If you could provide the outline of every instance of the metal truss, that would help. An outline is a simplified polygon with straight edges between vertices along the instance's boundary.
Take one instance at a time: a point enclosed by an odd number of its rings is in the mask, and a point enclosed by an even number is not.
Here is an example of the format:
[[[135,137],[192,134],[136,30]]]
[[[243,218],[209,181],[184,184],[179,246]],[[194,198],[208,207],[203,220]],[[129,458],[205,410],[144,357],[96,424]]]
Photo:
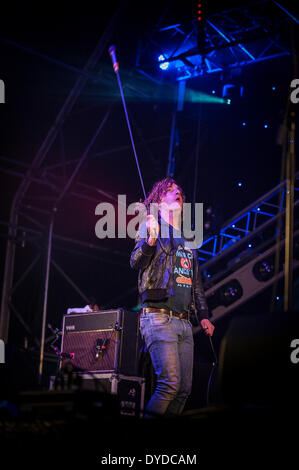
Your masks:
[[[299,20],[277,2],[268,0],[259,2],[213,14],[199,23],[195,19],[183,24],[179,23],[160,28],[149,38],[149,44],[145,44],[139,53],[136,63],[137,70],[156,81],[158,76],[163,82],[163,79],[186,80],[198,76],[203,76],[214,73],[221,72],[292,54],[290,43],[289,32],[290,23],[298,24]],[[167,71],[160,72],[158,67],[164,63],[170,63]],[[156,55],[156,62],[153,63],[153,50]]]
[[[283,252],[285,248],[285,240],[281,240],[278,244],[266,249],[262,246],[260,250],[250,257],[243,258],[243,263],[237,263],[231,271],[226,270],[226,275],[212,286],[207,288],[205,292],[211,315],[210,320],[215,322],[227,315],[247,301],[263,292],[263,291],[279,281],[284,276],[283,263],[281,260],[276,272],[275,267],[275,252],[278,246],[280,253],[280,259],[283,260]],[[299,265],[299,254],[297,252],[293,261],[293,269],[298,271]],[[298,244],[299,234],[299,229],[294,234],[294,242]],[[203,329],[199,326],[194,326],[193,331],[195,334]]]
[[[286,257],[288,250],[286,207],[287,193],[287,179],[227,222],[221,229],[219,234],[204,241],[203,245],[199,250],[203,283],[211,317],[211,321],[216,321],[239,307],[245,302],[262,292],[273,284],[272,299],[272,309],[277,284],[280,279],[285,278],[285,287],[284,296],[288,295],[286,287],[286,278],[292,283],[292,275],[289,275],[286,269]],[[291,235],[294,252],[292,249],[291,271],[298,269],[299,263],[298,243],[299,239],[298,219],[299,197],[299,171],[295,176],[293,212],[294,210],[295,230]],[[194,334],[201,330],[201,326],[194,326]]]
[[[232,252],[240,248],[244,249],[244,244],[247,244],[246,249],[254,249],[258,247],[258,241],[262,239],[256,236],[261,234],[285,215],[286,197],[286,190],[287,180],[284,181],[247,207],[223,225],[219,233],[206,239],[198,250],[199,255],[199,259],[204,270],[208,270],[212,264],[215,257],[220,261],[222,255],[232,254]],[[295,182],[295,206],[299,205],[299,172],[297,172]]]

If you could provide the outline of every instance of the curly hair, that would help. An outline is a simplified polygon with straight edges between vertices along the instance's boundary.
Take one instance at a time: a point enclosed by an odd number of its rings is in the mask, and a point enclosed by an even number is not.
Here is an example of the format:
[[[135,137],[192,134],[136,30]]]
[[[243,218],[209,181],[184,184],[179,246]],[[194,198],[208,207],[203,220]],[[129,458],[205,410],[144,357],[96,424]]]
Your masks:
[[[176,182],[173,178],[167,177],[162,180],[155,183],[151,191],[148,196],[144,202],[148,207],[150,203],[155,203],[159,204],[169,188],[174,184],[177,186],[181,193],[182,198],[184,204],[185,200],[185,195],[183,190],[182,189]]]

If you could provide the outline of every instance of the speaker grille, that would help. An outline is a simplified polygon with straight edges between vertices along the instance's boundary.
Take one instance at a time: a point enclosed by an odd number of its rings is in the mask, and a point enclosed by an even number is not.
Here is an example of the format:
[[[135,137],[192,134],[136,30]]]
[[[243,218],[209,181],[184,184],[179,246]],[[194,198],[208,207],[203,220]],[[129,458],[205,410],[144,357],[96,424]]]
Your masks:
[[[107,331],[97,331],[75,332],[71,332],[65,333],[63,347],[64,353],[74,354],[74,356],[71,360],[72,365],[79,370],[90,371],[102,371],[113,370],[115,365],[114,363],[115,359],[116,338],[117,332],[113,330],[109,330]],[[101,343],[106,340],[106,349],[96,357],[97,353],[97,343]]]

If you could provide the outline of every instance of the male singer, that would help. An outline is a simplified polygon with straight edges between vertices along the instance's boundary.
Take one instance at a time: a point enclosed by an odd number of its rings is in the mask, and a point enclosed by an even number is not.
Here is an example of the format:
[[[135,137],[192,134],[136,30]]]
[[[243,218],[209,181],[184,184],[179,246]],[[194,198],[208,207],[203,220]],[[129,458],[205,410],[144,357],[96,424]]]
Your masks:
[[[142,303],[140,322],[140,331],[149,352],[156,375],[156,388],[145,410],[145,417],[152,417],[162,415],[177,415],[182,413],[187,399],[191,392],[192,383],[194,346],[190,316],[190,309],[194,309],[206,334],[212,336],[214,331],[214,327],[208,318],[208,311],[200,276],[196,250],[187,248],[183,236],[180,231],[183,205],[185,198],[183,191],[172,178],[166,178],[155,184],[145,203],[148,207],[152,203],[157,204],[159,209],[157,218],[152,214],[146,215],[145,230],[139,230],[131,256],[130,263],[131,267],[138,270],[138,288]]]

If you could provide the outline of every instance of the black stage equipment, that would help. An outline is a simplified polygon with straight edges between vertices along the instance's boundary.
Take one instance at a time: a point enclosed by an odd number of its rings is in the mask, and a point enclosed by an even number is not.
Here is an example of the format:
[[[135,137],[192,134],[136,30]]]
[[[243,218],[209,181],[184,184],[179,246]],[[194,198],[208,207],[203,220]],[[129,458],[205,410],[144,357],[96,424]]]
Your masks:
[[[219,358],[219,372],[221,390],[224,402],[235,405],[261,407],[298,407],[298,400],[299,390],[298,383],[299,359],[295,360],[299,353],[295,351],[292,345],[299,343],[299,311],[290,311],[288,312],[276,312],[265,314],[256,314],[238,317],[233,319],[228,330],[221,343]]]

